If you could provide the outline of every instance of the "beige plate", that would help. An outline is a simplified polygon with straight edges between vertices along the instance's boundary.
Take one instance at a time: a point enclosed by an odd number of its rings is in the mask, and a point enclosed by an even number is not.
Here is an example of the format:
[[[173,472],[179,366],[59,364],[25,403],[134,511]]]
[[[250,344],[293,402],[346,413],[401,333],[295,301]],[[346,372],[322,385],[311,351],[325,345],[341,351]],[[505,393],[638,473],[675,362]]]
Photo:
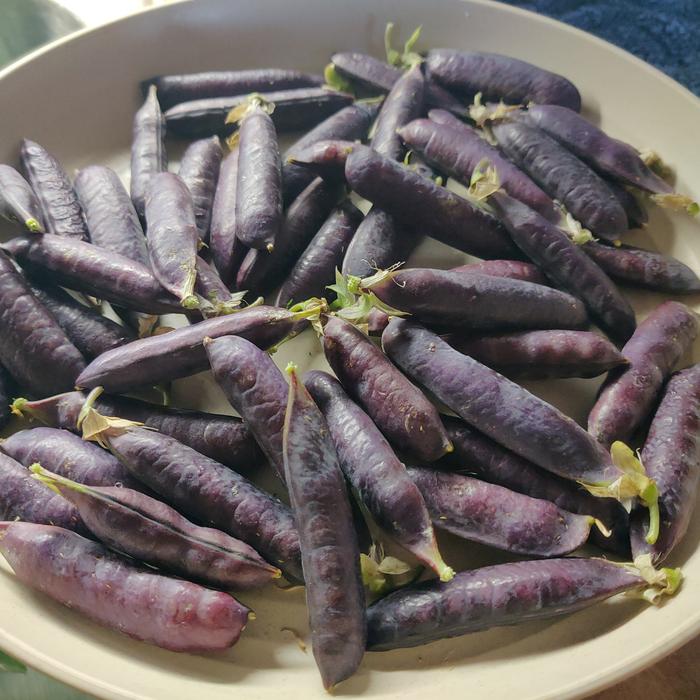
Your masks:
[[[131,118],[138,101],[137,81],[159,73],[230,67],[287,66],[319,71],[336,49],[363,49],[381,56],[384,22],[394,19],[402,36],[421,23],[425,46],[447,46],[502,51],[568,75],[581,89],[587,111],[613,133],[640,147],[654,146],[677,170],[679,188],[700,198],[700,103],[691,94],[653,68],[602,41],[556,22],[494,3],[455,1],[328,0],[232,2],[211,0],[170,6],[134,16],[54,44],[0,73],[0,162],[14,162],[20,137],[36,138],[59,156],[70,170],[95,162],[107,162],[126,175]],[[553,622],[485,632],[412,650],[368,655],[357,675],[338,690],[340,695],[374,698],[452,698],[460,696],[531,699],[579,697],[609,685],[661,658],[700,631],[700,553],[696,551],[700,532],[699,516],[671,562],[684,567],[688,579],[678,596],[657,610],[624,597]],[[20,587],[6,569],[0,571],[0,647],[29,664],[69,684],[103,698],[191,700],[309,698],[324,696],[310,652],[303,654],[287,627],[307,636],[302,592],[270,591],[243,597],[258,613],[239,645],[226,655],[204,657],[174,654],[139,643],[93,625],[78,615]],[[648,231],[631,238],[673,253],[698,269],[699,223],[655,210]],[[596,381],[574,380],[548,383],[545,396],[582,420],[595,392]],[[197,377],[177,384],[174,398],[182,405],[223,409],[225,405],[217,388]],[[279,352],[280,365],[293,356],[302,368],[322,365],[315,339],[308,333]],[[444,540],[449,561],[464,568],[496,559],[482,548]],[[423,245],[415,259],[446,266],[463,258],[437,244]],[[643,314],[661,299],[653,294],[636,294],[634,303]]]

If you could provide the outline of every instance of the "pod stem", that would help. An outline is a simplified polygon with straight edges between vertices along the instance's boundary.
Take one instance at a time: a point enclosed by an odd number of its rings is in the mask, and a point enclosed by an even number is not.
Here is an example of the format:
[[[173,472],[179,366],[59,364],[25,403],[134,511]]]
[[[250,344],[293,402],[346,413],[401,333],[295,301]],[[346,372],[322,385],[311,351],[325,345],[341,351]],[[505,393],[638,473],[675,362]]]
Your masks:
[[[245,100],[238,105],[232,108],[227,115],[225,120],[225,124],[233,124],[240,125],[244,118],[258,109],[261,109],[269,115],[273,113],[275,109],[274,103],[268,101],[259,93],[251,93]]]
[[[13,400],[10,406],[10,410],[12,414],[21,418],[25,417],[24,411],[26,406],[29,402],[27,398],[19,397]]]
[[[339,73],[333,63],[329,63],[324,69],[324,76],[325,86],[333,90],[350,94],[355,96],[355,92],[352,84]]]
[[[37,219],[30,217],[25,220],[24,224],[27,229],[28,230],[33,233],[43,233],[43,227]]]
[[[59,486],[63,486],[79,493],[89,493],[91,490],[84,485],[52,472],[42,467],[40,463],[35,463],[29,466],[29,470],[34,478],[53,490],[60,495],[62,495]]]
[[[468,192],[470,196],[474,201],[479,202],[486,200],[493,194],[501,189],[500,179],[497,171],[491,164],[489,160],[485,158],[478,163],[471,176]]]
[[[142,427],[150,429],[142,423],[115,417],[107,417],[99,413],[93,408],[93,404],[103,391],[103,387],[97,387],[91,391],[82,407],[78,417],[77,424],[78,429],[82,429],[84,440],[96,442],[106,449],[109,448],[106,438],[110,435],[120,434],[132,427]]]
[[[394,26],[394,22],[388,22],[385,28],[384,38],[384,42],[387,61],[392,66],[402,69],[407,69],[424,61],[423,57],[418,53],[412,50],[419,39],[422,29],[422,25],[418,26],[412,33],[404,45],[402,53],[392,47]]]
[[[469,106],[468,111],[469,116],[479,127],[483,127],[487,122],[505,119],[510,113],[521,109],[522,105],[506,105],[502,100],[496,104],[482,104],[482,93],[478,92],[474,97],[473,103]]]
[[[635,558],[633,563],[619,564],[642,579],[648,585],[638,594],[649,603],[656,604],[665,596],[674,595],[682,583],[683,575],[680,568],[668,568],[654,569],[651,554],[644,554]]]
[[[665,193],[663,194],[651,194],[650,199],[655,203],[661,207],[673,211],[684,211],[692,216],[697,216],[700,211],[700,205],[688,196],[677,193]]]

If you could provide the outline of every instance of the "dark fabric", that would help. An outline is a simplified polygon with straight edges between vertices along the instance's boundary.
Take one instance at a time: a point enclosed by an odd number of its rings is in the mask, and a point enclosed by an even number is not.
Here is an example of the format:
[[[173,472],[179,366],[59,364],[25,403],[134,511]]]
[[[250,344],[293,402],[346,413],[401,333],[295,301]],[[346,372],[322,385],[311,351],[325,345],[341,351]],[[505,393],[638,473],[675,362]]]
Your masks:
[[[541,13],[585,30],[625,49],[657,67],[700,96],[700,0],[501,0],[508,4]]]

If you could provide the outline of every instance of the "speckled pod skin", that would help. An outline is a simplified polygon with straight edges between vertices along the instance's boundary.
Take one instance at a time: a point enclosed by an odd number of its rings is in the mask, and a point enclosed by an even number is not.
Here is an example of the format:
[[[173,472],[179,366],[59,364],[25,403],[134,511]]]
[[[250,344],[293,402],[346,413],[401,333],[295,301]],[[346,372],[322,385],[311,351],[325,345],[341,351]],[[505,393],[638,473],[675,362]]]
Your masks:
[[[145,568],[135,566],[127,560],[111,553],[101,545],[61,528],[25,523],[1,523],[0,550],[21,582],[88,617],[99,624],[132,637],[170,650],[191,653],[224,650],[236,643],[248,620],[249,610],[228,594],[210,590],[196,584],[163,576]]]
[[[42,212],[37,198],[29,183],[15,169],[8,165],[0,164],[0,217],[18,223],[33,232],[44,232]]]
[[[213,200],[209,233],[209,245],[213,263],[223,281],[229,286],[233,281],[246,249],[240,241],[236,241],[235,233],[236,229],[235,211],[238,168],[238,148],[236,147],[222,159]]]
[[[588,432],[607,448],[616,440],[627,441],[650,415],[661,391],[664,382],[682,356],[692,344],[698,333],[697,317],[689,308],[679,302],[667,301],[658,306],[639,326],[635,333],[622,349],[622,354],[628,361],[628,365],[612,372],[602,387],[588,418]]]

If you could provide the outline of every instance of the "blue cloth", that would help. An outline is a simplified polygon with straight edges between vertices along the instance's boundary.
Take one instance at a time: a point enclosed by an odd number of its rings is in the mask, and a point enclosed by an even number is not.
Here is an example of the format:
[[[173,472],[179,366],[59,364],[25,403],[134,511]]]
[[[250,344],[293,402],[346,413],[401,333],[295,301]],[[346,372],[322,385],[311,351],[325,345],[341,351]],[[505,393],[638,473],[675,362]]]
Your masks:
[[[509,4],[544,14],[587,31],[623,48],[654,65],[700,96],[700,0],[501,0]]]

